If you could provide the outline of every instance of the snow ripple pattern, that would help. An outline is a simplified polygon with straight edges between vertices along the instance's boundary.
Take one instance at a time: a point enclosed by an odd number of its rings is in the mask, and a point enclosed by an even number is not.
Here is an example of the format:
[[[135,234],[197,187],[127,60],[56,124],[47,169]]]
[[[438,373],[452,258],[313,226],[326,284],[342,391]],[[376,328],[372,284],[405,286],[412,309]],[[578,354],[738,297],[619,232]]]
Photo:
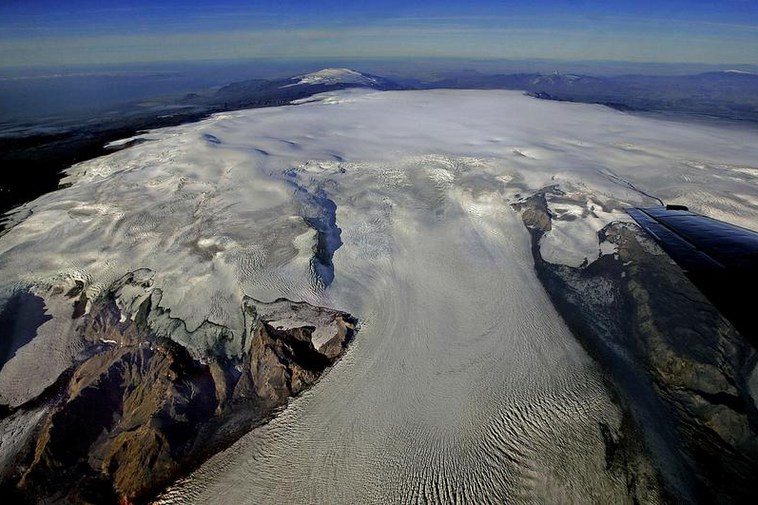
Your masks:
[[[488,91],[379,92],[347,90],[324,95],[296,106],[225,113],[197,123],[150,132],[150,141],[74,166],[68,173],[70,186],[33,201],[0,241],[1,297],[8,297],[19,287],[34,285],[39,296],[66,279],[83,279],[90,298],[128,271],[149,267],[163,295],[161,303],[192,330],[205,320],[230,327],[229,353],[243,352],[240,303],[244,294],[264,301],[284,297],[349,311],[361,318],[362,328],[347,355],[314,387],[296,399],[271,422],[251,432],[163,494],[162,503],[381,503],[624,502],[627,485],[607,470],[600,423],[618,428],[620,413],[611,400],[600,371],[574,339],[550,303],[534,274],[528,233],[509,203],[554,183],[586,195],[587,201],[650,205],[651,200],[619,179],[668,201],[687,193],[695,210],[729,212],[734,222],[749,226],[758,221],[753,163],[758,156],[754,134],[636,117],[597,106],[539,101],[514,92]],[[51,308],[53,319],[0,370],[2,401],[21,403],[57,378],[78,350],[76,343],[59,342],[68,308]],[[549,240],[552,261],[572,261],[587,249],[598,250],[591,233],[618,214],[566,208],[576,219],[555,222],[555,237]],[[589,233],[566,259],[561,236]],[[321,232],[324,245],[320,272],[313,266]],[[200,341],[187,343],[199,356],[210,350]],[[54,343],[55,353],[41,352]]]

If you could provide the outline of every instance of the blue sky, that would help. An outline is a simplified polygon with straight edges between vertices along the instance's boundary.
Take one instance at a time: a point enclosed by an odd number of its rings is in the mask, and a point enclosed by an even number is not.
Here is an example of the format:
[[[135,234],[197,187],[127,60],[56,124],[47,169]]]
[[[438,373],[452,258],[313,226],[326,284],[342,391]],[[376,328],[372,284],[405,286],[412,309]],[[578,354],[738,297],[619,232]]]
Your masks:
[[[344,58],[444,57],[526,59],[599,60],[758,64],[758,0],[691,1],[643,0],[606,1],[584,0],[503,1],[471,0],[466,2],[402,0],[363,1],[359,0],[285,1],[215,1],[113,2],[105,0],[10,1],[0,0],[0,66],[115,63],[270,57]]]

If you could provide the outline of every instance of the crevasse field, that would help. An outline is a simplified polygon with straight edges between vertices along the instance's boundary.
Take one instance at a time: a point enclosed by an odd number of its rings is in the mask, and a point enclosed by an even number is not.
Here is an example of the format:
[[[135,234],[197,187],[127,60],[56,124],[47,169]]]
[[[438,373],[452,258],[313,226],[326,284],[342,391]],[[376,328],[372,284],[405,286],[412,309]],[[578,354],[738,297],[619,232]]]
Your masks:
[[[219,114],[198,123],[148,132],[142,144],[74,166],[65,180],[70,186],[32,201],[10,218],[18,223],[0,238],[0,297],[8,297],[18,285],[50,286],[64,278],[85,280],[92,297],[127,272],[149,267],[163,293],[161,304],[193,330],[206,320],[240,331],[244,324],[239,308],[244,295],[265,301],[283,297],[347,311],[361,319],[361,329],[345,357],[314,387],[296,399],[275,418],[214,457],[162,496],[164,503],[367,503],[438,501],[617,501],[626,496],[626,483],[607,472],[600,422],[617,427],[621,416],[600,371],[566,327],[535,276],[529,234],[511,204],[551,184],[587,203],[595,212],[565,202],[553,211],[577,217],[556,222],[539,244],[545,260],[577,266],[615,250],[598,242],[597,231],[612,220],[628,220],[621,207],[658,204],[654,197],[745,226],[757,222],[758,137],[755,132],[633,116],[600,106],[541,101],[508,91],[383,91],[349,90],[321,95],[297,105]],[[61,337],[71,317],[52,303],[36,337],[0,369],[0,401],[14,406],[36,396],[68,366],[79,344]],[[313,263],[317,227],[326,238],[327,261]],[[200,339],[183,343],[201,357],[217,345]],[[224,353],[242,353],[242,342],[226,342]]]

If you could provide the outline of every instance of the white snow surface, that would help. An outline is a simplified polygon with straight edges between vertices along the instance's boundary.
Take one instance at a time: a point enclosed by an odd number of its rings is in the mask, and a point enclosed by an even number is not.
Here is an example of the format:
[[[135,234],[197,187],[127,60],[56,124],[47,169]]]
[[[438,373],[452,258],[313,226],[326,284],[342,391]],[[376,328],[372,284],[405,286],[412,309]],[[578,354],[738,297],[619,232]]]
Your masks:
[[[559,185],[570,201],[549,200],[551,211],[576,217],[557,221],[541,243],[550,260],[575,265],[613,251],[597,242],[596,231],[613,219],[624,219],[623,204],[656,204],[623,181],[670,202],[754,229],[758,227],[758,139],[754,132],[638,117],[599,106],[536,100],[511,91],[343,91],[326,94],[295,106],[221,113],[201,122],[152,131],[150,141],[75,166],[68,171],[67,187],[39,198],[14,215],[14,226],[0,240],[0,299],[30,284],[54,317],[0,371],[0,401],[17,405],[37,394],[67,367],[81,344],[64,340],[70,309],[54,293],[82,281],[91,299],[128,271],[149,267],[164,294],[161,303],[192,330],[206,320],[228,326],[235,333],[228,352],[242,353],[242,296],[268,301],[282,297],[350,311],[363,325],[348,354],[312,389],[292,402],[281,415],[212,459],[162,497],[165,503],[381,503],[407,501],[453,501],[612,502],[626,497],[626,483],[607,471],[599,421],[618,427],[619,414],[603,384],[602,373],[573,338],[550,303],[534,274],[527,230],[510,204],[548,185]],[[310,263],[316,236],[302,218],[303,194],[324,195],[334,202],[343,245],[334,254],[335,281],[327,288],[315,281]],[[208,351],[203,340],[185,343],[199,356]]]
[[[297,82],[286,86],[299,85],[314,85],[319,84],[323,85],[330,84],[354,84],[371,85],[376,83],[376,79],[351,69],[345,68],[328,68],[315,72],[301,75],[291,78]]]

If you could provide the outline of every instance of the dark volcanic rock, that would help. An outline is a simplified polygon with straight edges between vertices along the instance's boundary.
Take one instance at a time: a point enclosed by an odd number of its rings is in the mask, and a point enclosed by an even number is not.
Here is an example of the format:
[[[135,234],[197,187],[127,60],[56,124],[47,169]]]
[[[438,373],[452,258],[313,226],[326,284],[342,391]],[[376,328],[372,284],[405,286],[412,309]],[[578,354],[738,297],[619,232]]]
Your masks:
[[[356,321],[346,313],[283,300],[267,303],[246,299],[243,308],[248,322],[247,347],[240,357],[212,354],[197,357],[191,350],[164,335],[160,328],[176,328],[180,323],[157,305],[149,275],[138,271],[119,280],[102,300],[91,302],[90,310],[79,316],[78,333],[91,344],[87,354],[46,392],[47,411],[21,455],[15,472],[5,476],[4,490],[21,500],[87,503],[142,502],[257,425],[269,419],[288,399],[308,388],[343,354],[355,330]],[[124,318],[122,308],[128,293],[139,304]],[[222,340],[230,334],[226,328],[208,323],[212,330]],[[25,408],[39,408],[38,404],[20,407],[10,414],[22,416]]]
[[[616,245],[617,254],[603,256],[588,265],[577,268],[545,262],[540,253],[539,240],[550,229],[552,217],[547,205],[545,194],[559,194],[555,188],[546,188],[515,206],[532,235],[532,250],[537,274],[554,303],[571,329],[592,355],[604,366],[656,459],[677,501],[695,502],[748,503],[758,496],[758,415],[748,382],[758,359],[755,351],[690,282],[685,275],[635,224],[612,223],[599,232],[599,239]]]

